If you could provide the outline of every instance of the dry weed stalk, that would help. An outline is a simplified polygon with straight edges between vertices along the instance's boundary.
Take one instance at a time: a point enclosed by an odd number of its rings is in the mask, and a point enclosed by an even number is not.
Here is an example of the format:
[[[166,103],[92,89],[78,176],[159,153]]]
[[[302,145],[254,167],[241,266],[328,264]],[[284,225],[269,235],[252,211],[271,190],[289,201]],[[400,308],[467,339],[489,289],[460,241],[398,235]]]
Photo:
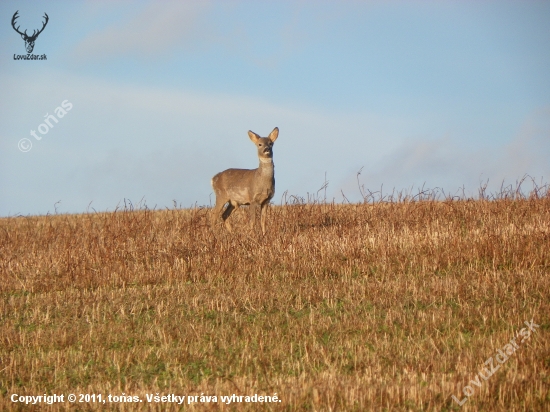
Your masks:
[[[516,327],[532,317],[541,327],[540,334],[464,405],[463,410],[545,410],[550,400],[550,346],[547,337],[550,320],[550,196],[542,195],[530,198],[486,200],[411,200],[344,205],[295,203],[270,208],[270,231],[264,236],[251,236],[249,232],[219,233],[209,229],[206,209],[152,211],[147,210],[0,219],[1,320],[0,325],[0,410],[15,407],[8,398],[10,394],[75,393],[132,394],[144,397],[146,393],[206,394],[278,394],[283,403],[263,406],[270,410],[452,410],[452,400],[493,351],[509,340]],[[150,405],[151,409],[176,410],[176,405]],[[222,410],[257,410],[257,404]],[[104,410],[102,405],[88,404],[86,408]],[[233,219],[247,219],[239,210]],[[130,411],[130,405],[116,407]]]

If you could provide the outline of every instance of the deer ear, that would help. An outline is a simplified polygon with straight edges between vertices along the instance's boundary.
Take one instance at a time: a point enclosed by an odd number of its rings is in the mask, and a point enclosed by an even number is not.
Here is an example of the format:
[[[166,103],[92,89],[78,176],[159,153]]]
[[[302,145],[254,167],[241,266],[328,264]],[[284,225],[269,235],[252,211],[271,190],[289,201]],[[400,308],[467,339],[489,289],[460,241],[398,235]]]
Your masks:
[[[275,127],[268,137],[271,141],[272,142],[276,142],[274,141],[278,138],[279,130],[277,127]]]
[[[255,133],[251,131],[248,131],[248,133],[250,140],[256,144],[257,142],[261,137]]]

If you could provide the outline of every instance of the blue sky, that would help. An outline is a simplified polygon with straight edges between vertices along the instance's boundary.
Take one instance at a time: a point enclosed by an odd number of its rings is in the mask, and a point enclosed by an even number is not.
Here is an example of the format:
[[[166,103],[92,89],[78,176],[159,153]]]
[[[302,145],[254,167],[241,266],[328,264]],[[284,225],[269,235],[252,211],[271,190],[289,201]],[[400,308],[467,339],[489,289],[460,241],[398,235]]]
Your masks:
[[[255,168],[258,162],[247,130],[266,136],[277,125],[281,132],[274,148],[276,171],[276,205],[284,194],[303,196],[317,191],[328,177],[328,200],[361,200],[356,173],[362,168],[360,183],[371,190],[442,187],[446,192],[476,194],[482,181],[495,191],[504,182],[513,184],[526,174],[547,183],[550,172],[550,1],[350,1],[346,2],[132,1],[4,1],[0,3],[0,203],[0,216],[112,210],[126,199],[159,208],[210,204],[214,201],[209,179],[216,173],[230,167]],[[37,39],[33,53],[48,56],[46,61],[14,60],[14,55],[25,54],[24,42],[10,25],[16,9],[19,13],[18,26],[31,32],[41,26],[46,11],[50,22]],[[73,107],[38,140],[30,135],[67,100]],[[18,143],[26,137],[33,146],[27,153],[19,150]]]

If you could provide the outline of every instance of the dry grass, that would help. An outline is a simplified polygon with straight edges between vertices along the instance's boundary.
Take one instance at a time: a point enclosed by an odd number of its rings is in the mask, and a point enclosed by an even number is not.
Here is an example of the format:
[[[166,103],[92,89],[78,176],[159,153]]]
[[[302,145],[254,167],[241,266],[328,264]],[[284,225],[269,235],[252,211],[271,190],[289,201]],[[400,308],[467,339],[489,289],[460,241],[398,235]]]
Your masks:
[[[260,410],[451,410],[520,411],[549,410],[550,398],[550,309],[550,196],[528,199],[430,201],[343,205],[297,204],[270,208],[266,237],[249,234],[238,221],[245,218],[244,211],[235,212],[235,235],[207,227],[207,209],[153,211],[148,210],[0,219],[0,409],[34,410],[10,402],[11,394],[90,393],[139,395],[144,401],[139,408],[131,404],[78,404],[77,409],[140,409],[179,410],[175,404],[145,403],[145,394],[271,395],[277,393],[283,402],[263,404],[202,404],[184,409]],[[540,327],[500,369],[478,388],[461,409],[450,397],[463,398],[462,389],[476,375],[487,358],[494,355],[532,318]],[[69,403],[54,405],[53,409],[69,409]]]

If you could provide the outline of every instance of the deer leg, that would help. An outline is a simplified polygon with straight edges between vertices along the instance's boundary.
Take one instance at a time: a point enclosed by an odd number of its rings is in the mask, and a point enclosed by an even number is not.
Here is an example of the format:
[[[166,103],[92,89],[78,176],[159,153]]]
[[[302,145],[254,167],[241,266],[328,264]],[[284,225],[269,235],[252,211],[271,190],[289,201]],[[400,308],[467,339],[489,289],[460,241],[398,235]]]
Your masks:
[[[217,196],[216,201],[216,203],[211,213],[211,225],[214,226],[216,222],[217,219],[219,219],[224,205],[228,202],[226,201],[222,201]]]
[[[269,201],[267,201],[261,205],[260,216],[261,214],[261,222],[262,234],[265,235],[266,231],[266,223],[267,207],[269,203]]]
[[[250,229],[254,229],[256,222],[256,218],[257,204],[253,203],[251,203],[249,207],[249,227]]]
[[[232,212],[239,207],[239,204],[231,200],[229,204],[223,213],[222,218],[228,231],[232,233],[232,229],[230,223],[228,219]]]

